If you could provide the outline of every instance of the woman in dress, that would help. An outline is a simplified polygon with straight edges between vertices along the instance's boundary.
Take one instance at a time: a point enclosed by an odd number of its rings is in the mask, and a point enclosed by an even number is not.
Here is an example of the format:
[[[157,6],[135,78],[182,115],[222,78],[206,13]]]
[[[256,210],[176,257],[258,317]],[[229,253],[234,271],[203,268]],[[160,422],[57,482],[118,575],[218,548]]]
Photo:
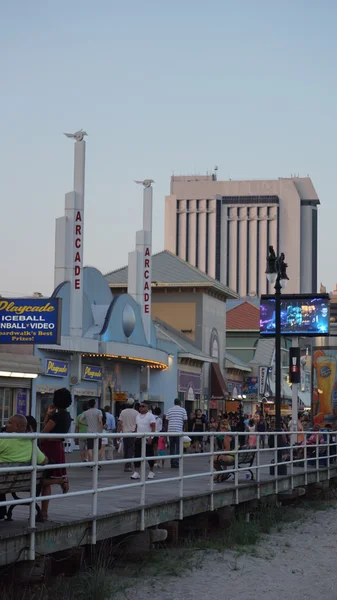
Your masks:
[[[51,464],[65,464],[65,455],[62,434],[68,433],[72,419],[67,409],[71,405],[72,401],[70,392],[65,388],[55,390],[53,402],[48,408],[41,433],[61,434],[59,438],[42,439],[40,445],[42,451],[47,457]],[[48,469],[42,492],[43,496],[51,495],[51,485],[58,484],[61,486],[63,493],[67,493],[69,489],[69,485],[66,470],[67,469],[62,468],[58,469]],[[49,500],[42,501],[41,520],[45,521],[48,520],[48,510]]]

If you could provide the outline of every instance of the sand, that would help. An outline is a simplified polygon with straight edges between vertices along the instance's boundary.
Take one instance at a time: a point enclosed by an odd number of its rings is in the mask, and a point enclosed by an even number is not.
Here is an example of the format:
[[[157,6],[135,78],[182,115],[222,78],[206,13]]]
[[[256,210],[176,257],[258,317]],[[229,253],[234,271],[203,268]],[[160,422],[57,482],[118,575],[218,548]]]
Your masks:
[[[322,598],[337,600],[337,506],[321,511],[305,511],[305,520],[285,525],[280,533],[274,532],[261,538],[261,542],[244,554],[233,551],[222,553],[212,552],[201,555],[200,568],[190,573],[184,573],[178,577],[161,577],[142,582],[139,576],[135,582],[135,589],[128,590],[124,596],[128,600],[147,600],[157,598],[161,600],[195,600],[213,598],[224,598],[228,600],[255,600],[259,598],[267,600],[316,600]]]

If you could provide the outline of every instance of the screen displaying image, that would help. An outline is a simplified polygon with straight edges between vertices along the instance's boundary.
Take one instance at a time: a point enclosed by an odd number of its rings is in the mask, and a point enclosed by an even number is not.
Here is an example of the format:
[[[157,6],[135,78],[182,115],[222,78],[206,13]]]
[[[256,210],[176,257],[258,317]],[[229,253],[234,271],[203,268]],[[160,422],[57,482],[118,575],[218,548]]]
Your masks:
[[[283,296],[281,299],[281,335],[290,335],[323,336],[329,335],[329,296],[317,296],[307,297],[303,296],[291,297]],[[260,305],[260,335],[275,335],[275,297],[262,297]]]

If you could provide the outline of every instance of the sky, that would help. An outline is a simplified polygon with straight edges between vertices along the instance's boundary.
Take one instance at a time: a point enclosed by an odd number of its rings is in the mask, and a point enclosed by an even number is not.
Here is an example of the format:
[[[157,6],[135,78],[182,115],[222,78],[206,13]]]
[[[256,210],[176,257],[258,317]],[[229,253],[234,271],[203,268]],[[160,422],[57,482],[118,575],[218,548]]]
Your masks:
[[[169,0],[0,0],[0,73],[1,81],[0,194],[1,208],[0,263],[0,294],[26,295],[38,291],[49,295],[53,290],[55,219],[64,214],[64,195],[73,188],[73,143],[61,134],[84,128],[87,132],[84,263],[98,268],[104,273],[126,265],[128,252],[134,249],[136,231],[142,228],[142,192],[133,179],[154,178],[154,211],[153,252],[164,249],[164,198],[169,192],[171,174],[205,173],[218,164],[218,179],[264,179],[309,174],[321,201],[319,216],[319,278],[331,291],[337,282],[337,269],[333,260],[337,250],[336,155],[337,131],[337,1],[329,0]]]

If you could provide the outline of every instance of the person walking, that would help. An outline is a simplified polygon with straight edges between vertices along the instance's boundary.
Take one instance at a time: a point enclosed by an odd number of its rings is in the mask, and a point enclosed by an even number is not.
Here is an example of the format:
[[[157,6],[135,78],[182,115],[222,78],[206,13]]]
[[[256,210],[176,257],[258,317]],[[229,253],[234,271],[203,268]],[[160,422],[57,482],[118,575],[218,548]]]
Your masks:
[[[139,413],[134,407],[134,403],[132,402],[122,410],[119,417],[118,428],[118,432],[127,433],[134,433],[136,430],[136,420]],[[131,459],[130,463],[125,463],[124,472],[132,472],[132,464],[131,462],[134,456],[135,446],[135,437],[124,437],[121,442],[123,445],[123,455],[124,459]]]
[[[83,407],[83,411],[82,412],[76,419],[75,433],[79,433],[84,434],[88,432],[88,426],[86,421],[85,420],[84,413],[88,408],[87,404],[85,403]],[[81,459],[82,462],[86,462],[88,461],[87,454],[87,440],[82,438],[78,440],[78,442]],[[83,425],[79,423],[80,418],[82,418],[82,415],[85,422]]]
[[[168,425],[167,429],[168,433],[176,433],[186,431],[186,427],[188,420],[187,414],[185,409],[181,407],[181,402],[177,397],[174,402],[174,406],[167,411],[166,418]],[[170,450],[170,455],[179,455],[179,436],[169,436]],[[179,461],[178,457],[171,459],[171,468],[179,468]]]
[[[147,402],[143,401],[140,404],[140,411],[136,419],[136,433],[154,433],[156,421],[155,417],[149,410]],[[153,442],[153,437],[149,436],[146,440],[146,457],[154,457]],[[140,458],[142,455],[142,437],[136,437],[135,444],[135,458]],[[135,470],[131,478],[132,480],[140,479],[140,474],[139,472],[141,463],[138,461],[134,461]],[[155,476],[153,469],[155,461],[150,459],[148,462],[150,470],[148,475],[148,479],[153,479]]]
[[[79,420],[79,424],[83,425],[87,422],[88,429],[88,433],[102,433],[103,425],[103,418],[101,410],[98,409],[96,405],[96,399],[91,398],[88,403],[89,408],[82,415]],[[91,463],[93,459],[94,438],[92,438],[87,440],[88,458]],[[100,437],[99,442],[99,451],[102,445],[102,440]],[[101,469],[100,465],[98,468]]]
[[[106,422],[105,429],[107,433],[114,433],[116,429],[116,423],[115,418],[111,413],[111,409],[109,406],[105,406],[104,409],[106,417]],[[113,460],[113,442],[114,442],[113,438],[108,438],[108,443],[106,449],[106,459],[109,460]]]
[[[264,434],[266,433],[266,427],[263,416],[262,415],[259,419],[259,423],[258,421],[256,428],[256,431],[261,433]],[[261,435],[259,439],[260,447],[264,449],[265,447],[265,435]]]

